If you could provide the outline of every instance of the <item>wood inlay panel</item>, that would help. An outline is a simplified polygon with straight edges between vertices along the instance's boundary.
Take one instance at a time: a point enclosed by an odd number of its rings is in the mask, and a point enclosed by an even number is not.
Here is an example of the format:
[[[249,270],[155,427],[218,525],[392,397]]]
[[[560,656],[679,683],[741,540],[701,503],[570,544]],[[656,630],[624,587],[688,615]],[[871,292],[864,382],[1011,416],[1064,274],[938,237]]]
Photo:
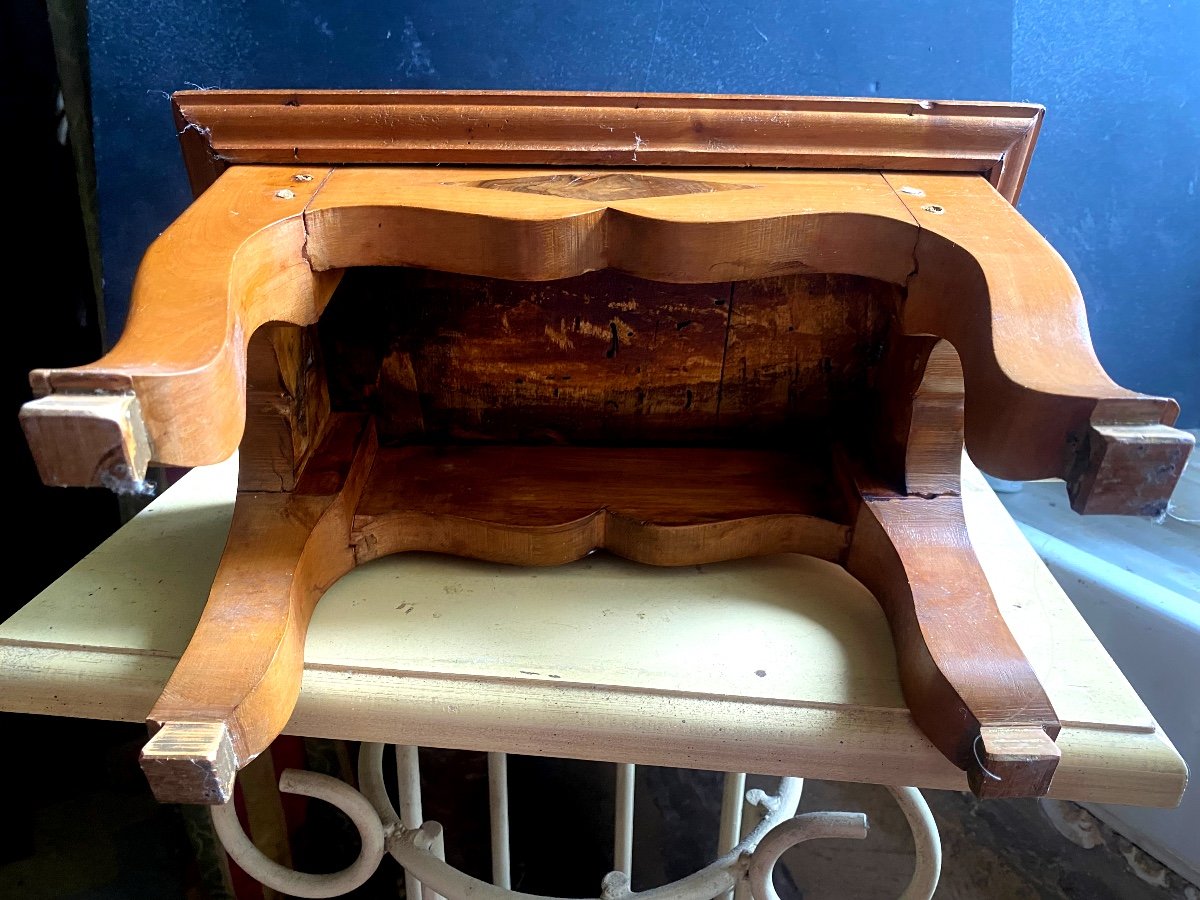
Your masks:
[[[455,185],[601,201],[609,201],[749,189],[755,186],[723,182],[665,177],[623,172],[619,173],[574,173],[485,180],[474,182],[447,182]]]

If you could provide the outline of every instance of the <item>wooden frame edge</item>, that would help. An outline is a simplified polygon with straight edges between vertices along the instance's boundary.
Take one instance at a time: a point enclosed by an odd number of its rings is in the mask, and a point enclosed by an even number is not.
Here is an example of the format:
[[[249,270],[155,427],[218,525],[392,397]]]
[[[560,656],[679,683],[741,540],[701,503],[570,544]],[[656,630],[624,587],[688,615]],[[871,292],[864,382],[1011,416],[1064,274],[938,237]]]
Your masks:
[[[348,164],[418,164],[723,167],[841,169],[983,173],[1012,204],[1018,198],[1045,111],[1040,105],[965,101],[690,94],[647,94],[568,92],[444,91],[193,90],[177,92],[172,99],[181,145],[194,192],[200,194],[230,165],[263,164],[337,165]]]

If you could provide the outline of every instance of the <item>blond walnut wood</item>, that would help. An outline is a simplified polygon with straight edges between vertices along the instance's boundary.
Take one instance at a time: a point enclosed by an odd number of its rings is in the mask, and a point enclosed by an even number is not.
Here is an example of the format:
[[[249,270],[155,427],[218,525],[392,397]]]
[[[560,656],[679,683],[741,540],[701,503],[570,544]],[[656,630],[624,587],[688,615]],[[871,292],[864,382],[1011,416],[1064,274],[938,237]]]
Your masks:
[[[146,255],[123,343],[96,366],[33,373],[38,393],[134,394],[141,405],[149,454],[160,463],[193,464],[220,460],[242,441],[249,462],[227,553],[197,633],[150,717],[169,735],[196,722],[227,736],[234,767],[244,766],[281,730],[299,692],[308,619],[328,584],[361,561],[399,550],[436,549],[505,562],[555,564],[602,546],[657,565],[685,565],[789,548],[841,561],[874,591],[890,621],[905,698],[924,732],[982,796],[1045,794],[1056,766],[1059,720],[1035,673],[1004,624],[966,532],[956,478],[964,414],[967,444],[986,468],[1008,477],[1068,476],[1077,509],[1143,511],[1165,501],[1190,446],[1168,428],[1178,410],[1170,400],[1136,395],[1111,383],[1091,349],[1077,288],[1064,263],[981,174],[1014,199],[1041,112],[1026,109],[1024,130],[987,169],[962,149],[980,121],[994,149],[1004,113],[949,106],[911,166],[901,166],[916,116],[902,104],[664,97],[642,111],[633,97],[608,97],[603,114],[637,124],[630,169],[581,170],[579,161],[613,163],[619,147],[586,148],[578,136],[580,110],[595,118],[595,97],[473,95],[485,118],[510,113],[516,124],[481,153],[489,163],[536,159],[559,139],[575,149],[570,170],[367,168],[315,171],[234,166],[223,174]],[[607,268],[657,282],[702,285],[825,273],[881,280],[904,290],[896,328],[864,357],[887,359],[876,381],[887,444],[878,459],[851,446],[834,468],[806,456],[772,460],[749,451],[613,450],[471,448],[452,463],[419,450],[376,451],[374,418],[330,412],[319,359],[301,348],[344,268],[369,265],[425,267],[468,276],[543,282]],[[665,176],[642,173],[638,153],[660,141],[658,163],[681,159],[712,163],[679,128],[683,109],[697,135],[714,123],[736,128],[758,166],[771,164],[777,125],[821,124],[822,140],[783,163],[868,168],[858,172],[677,170]],[[321,142],[340,129],[350,136],[342,150],[364,163],[377,151],[354,114],[399,107],[425,115],[430,96],[321,95],[334,110],[313,116],[307,98],[275,95],[276,107],[241,135],[261,152],[264,124],[275,123],[277,139],[306,117]],[[418,393],[413,353],[392,349],[368,391],[368,407]],[[178,798],[187,750],[149,754],[151,777]],[[272,95],[242,95],[216,110],[224,141]],[[426,135],[441,162],[464,150],[453,114]],[[215,127],[188,122],[187,152],[197,187],[208,185],[195,140],[216,146]],[[817,444],[846,426],[852,396],[807,438]],[[717,420],[736,313],[732,289],[716,398]],[[531,155],[529,140],[557,117],[562,130]],[[403,157],[411,117],[393,137],[390,163]],[[91,448],[80,448],[64,465],[95,471]],[[863,149],[884,132],[900,147],[877,156]],[[828,500],[813,486],[839,478],[850,490]],[[212,801],[211,777],[193,778],[196,801]],[[616,357],[623,335],[613,317],[608,358]],[[755,112],[777,117],[755,138]],[[407,409],[408,429],[420,434],[424,420]],[[805,362],[834,366],[809,346]]]
[[[327,174],[327,170],[246,168],[229,172],[203,202],[194,204],[149,247],[134,285],[128,322],[116,347],[99,362],[71,369],[34,370],[30,377],[35,395],[92,393],[101,395],[136,394],[153,460],[160,464],[188,466],[225,459],[240,442],[246,414],[245,348],[255,330],[268,320],[315,323],[341,273],[315,274],[304,257],[303,210]],[[102,447],[80,448],[81,459],[69,471],[96,470]]]
[[[941,335],[955,344],[967,382],[967,444],[986,470],[1017,480],[1070,475],[1073,482],[1090,483],[1099,459],[1083,449],[1081,437],[1091,426],[1168,425],[1178,413],[1174,401],[1135,394],[1113,384],[1094,357],[1075,280],[1057,254],[984,180],[976,176],[797,173],[707,173],[696,180],[753,185],[753,189],[607,201],[522,194],[472,186],[502,170],[345,170],[332,173],[313,196],[320,175],[296,185],[309,193],[308,208],[271,221],[283,200],[269,189],[295,170],[233,170],[216,194],[208,191],[164,237],[185,246],[210,219],[222,222],[221,240],[207,264],[188,258],[204,274],[181,279],[179,259],[152,248],[143,267],[127,334],[114,353],[93,367],[33,375],[38,391],[137,389],[155,461],[186,465],[214,462],[233,451],[244,421],[245,344],[254,326],[270,319],[308,324],[316,320],[341,269],[353,265],[417,265],[470,274],[529,280],[555,279],[609,266],[652,280],[696,283],[828,271],[876,278],[908,286],[901,324],[906,332]],[[1125,509],[1136,512],[1167,497],[1174,482],[1168,472],[1138,490]],[[243,268],[220,260],[222,252],[271,277],[271,288],[248,276],[229,279]],[[182,290],[167,309],[160,300],[169,282]],[[1179,460],[1190,446],[1181,434],[1172,436]],[[915,180],[924,198],[904,191]],[[1119,507],[1108,487],[1106,509]],[[231,201],[249,211],[232,217]]]
[[[353,551],[345,537],[375,451],[374,432],[357,417],[341,417],[331,424],[325,443],[326,455],[307,469],[295,492],[239,493],[228,541],[204,612],[187,649],[147,719],[152,727],[173,736],[183,723],[201,723],[228,736],[235,771],[250,763],[281,732],[299,694],[305,635],[313,609],[326,589],[354,566]],[[142,766],[157,797],[175,802],[208,803],[223,802],[207,785],[231,783],[233,775],[195,780],[193,754],[152,742]]]
[[[1017,481],[1060,476],[1076,484],[1077,510],[1144,514],[1144,510],[1165,505],[1193,442],[1189,434],[1169,428],[1179,415],[1175,400],[1140,394],[1117,386],[1103,370],[1092,349],[1082,297],[1071,271],[1044,238],[982,179],[947,175],[899,176],[884,174],[919,226],[915,256],[918,266],[909,283],[901,320],[906,333],[941,335],[954,345],[963,363],[966,389],[966,441],[973,458],[987,472]],[[1128,446],[1113,450],[1112,460],[1158,454],[1151,479],[1131,478],[1114,492],[1116,479],[1101,479],[1094,509],[1086,502],[1105,453],[1085,437],[1100,426],[1118,426],[1106,443]],[[902,186],[917,187],[921,197],[901,190]],[[1151,431],[1123,426],[1162,426]],[[1110,463],[1110,472],[1124,467]]]

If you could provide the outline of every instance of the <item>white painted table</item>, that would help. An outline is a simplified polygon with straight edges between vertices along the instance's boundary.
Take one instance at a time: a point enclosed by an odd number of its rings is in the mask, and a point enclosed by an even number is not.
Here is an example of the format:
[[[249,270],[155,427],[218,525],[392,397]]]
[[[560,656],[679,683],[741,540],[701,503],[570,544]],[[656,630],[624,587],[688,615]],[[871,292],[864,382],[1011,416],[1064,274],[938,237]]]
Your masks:
[[[555,569],[524,569],[430,556],[395,556],[353,570],[322,598],[309,630],[302,695],[286,731],[298,735],[963,790],[967,780],[922,736],[902,700],[887,623],[873,596],[837,566],[805,557],[783,556],[684,569],[653,569],[598,555]],[[190,637],[215,572],[231,513],[236,461],[192,472],[0,627],[0,710],[129,721],[143,721]],[[971,537],[1008,625],[1042,681],[1062,723],[1062,758],[1049,795],[1079,801],[1173,807],[1184,790],[1188,771],[1179,755],[975,469],[964,464],[964,505]]]

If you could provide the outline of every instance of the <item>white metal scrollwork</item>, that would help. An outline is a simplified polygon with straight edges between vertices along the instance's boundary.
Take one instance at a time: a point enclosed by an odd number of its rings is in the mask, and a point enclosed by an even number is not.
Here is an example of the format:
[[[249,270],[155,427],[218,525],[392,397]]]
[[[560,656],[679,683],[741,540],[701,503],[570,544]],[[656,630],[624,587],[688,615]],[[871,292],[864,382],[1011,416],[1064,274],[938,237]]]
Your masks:
[[[375,871],[386,852],[404,866],[409,900],[555,900],[514,891],[509,886],[508,824],[506,760],[503,754],[488,754],[492,821],[493,884],[471,877],[445,862],[443,829],[437,822],[421,822],[416,748],[397,747],[400,813],[393,805],[383,784],[383,744],[362,744],[359,759],[359,791],[330,776],[293,770],[282,773],[279,790],[326,801],[346,814],[360,833],[361,847],[357,860],[340,872],[320,875],[298,872],[275,863],[260,852],[242,830],[232,802],[211,810],[219,838],[238,865],[262,884],[289,895],[306,898],[333,898],[361,886]],[[779,900],[771,879],[782,853],[805,841],[824,838],[865,838],[869,828],[865,814],[843,812],[813,812],[796,815],[804,780],[784,777],[773,796],[760,790],[744,791],[744,775],[728,774],[721,819],[722,856],[704,868],[670,884],[640,892],[631,891],[633,766],[618,767],[618,810],[614,830],[614,870],[603,879],[598,900],[708,900],[730,894],[755,900]],[[909,823],[916,846],[916,867],[902,900],[929,900],[937,887],[941,865],[941,848],[936,825],[924,800],[914,787],[890,788]],[[758,824],[741,823],[742,794]]]

